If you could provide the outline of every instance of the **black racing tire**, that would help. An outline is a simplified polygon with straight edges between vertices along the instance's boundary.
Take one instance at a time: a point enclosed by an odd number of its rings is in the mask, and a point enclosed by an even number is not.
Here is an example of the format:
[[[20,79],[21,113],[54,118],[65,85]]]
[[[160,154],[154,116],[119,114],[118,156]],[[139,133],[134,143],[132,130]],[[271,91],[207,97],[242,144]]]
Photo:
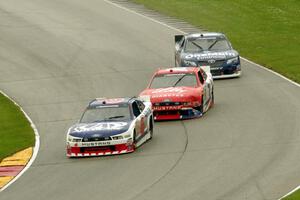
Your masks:
[[[134,128],[133,137],[133,148],[136,149],[136,130]]]
[[[201,104],[201,105],[197,107],[195,108],[202,113],[203,114],[204,114],[203,111],[203,97],[202,95]]]
[[[152,139],[154,130],[153,121],[152,116],[150,119],[150,128],[149,126],[150,139]]]

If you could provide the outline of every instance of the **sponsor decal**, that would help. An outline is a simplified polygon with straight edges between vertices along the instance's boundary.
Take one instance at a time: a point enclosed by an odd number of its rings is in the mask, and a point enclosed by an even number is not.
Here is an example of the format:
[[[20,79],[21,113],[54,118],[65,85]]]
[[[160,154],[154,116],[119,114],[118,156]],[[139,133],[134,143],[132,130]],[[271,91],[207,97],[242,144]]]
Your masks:
[[[171,97],[184,97],[184,95],[182,94],[163,94],[159,95],[153,95],[152,98],[156,98]]]
[[[181,106],[154,106],[153,109],[157,111],[172,110],[177,110],[181,109]]]
[[[236,56],[236,54],[232,52],[214,52],[216,53],[211,53],[195,54],[190,54],[185,56],[185,59],[189,59],[206,60],[213,60],[218,59],[216,60],[222,59],[226,59],[226,57],[232,57]]]
[[[105,141],[101,142],[97,142],[83,143],[82,144],[83,147],[100,146],[104,146],[111,145],[111,142],[109,141]]]
[[[165,93],[172,93],[170,92],[177,93],[181,93],[186,92],[186,90],[182,88],[175,88],[177,87],[173,88],[173,87],[171,88],[163,88],[152,91],[152,94]]]
[[[152,98],[156,98],[171,97],[184,97],[184,95],[182,94],[163,94],[161,95],[156,95],[152,96]]]
[[[110,130],[120,130],[124,128],[124,126],[128,125],[128,123],[124,122],[108,122],[108,123],[90,124],[83,125],[76,127],[71,131],[74,132],[79,132],[77,133],[91,131]]]

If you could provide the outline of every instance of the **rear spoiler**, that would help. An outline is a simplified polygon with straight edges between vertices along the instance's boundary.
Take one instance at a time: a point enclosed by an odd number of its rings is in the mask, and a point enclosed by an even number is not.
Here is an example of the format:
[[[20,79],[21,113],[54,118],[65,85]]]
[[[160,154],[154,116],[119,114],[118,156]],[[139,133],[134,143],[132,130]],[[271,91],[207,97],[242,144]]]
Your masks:
[[[103,100],[103,101],[107,98],[105,97],[98,97],[100,98],[96,98],[89,102],[89,106],[93,103],[97,101],[99,101]]]
[[[175,35],[175,43],[177,43],[182,40],[182,38],[185,36],[183,35]]]

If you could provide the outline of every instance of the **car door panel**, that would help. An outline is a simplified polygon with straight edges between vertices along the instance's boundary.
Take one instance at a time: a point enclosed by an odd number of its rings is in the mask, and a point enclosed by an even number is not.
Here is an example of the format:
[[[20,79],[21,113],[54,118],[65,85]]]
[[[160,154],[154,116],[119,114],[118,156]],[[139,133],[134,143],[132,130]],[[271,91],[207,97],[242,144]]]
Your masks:
[[[143,103],[144,102],[138,101],[137,100],[137,104],[139,108],[141,113],[140,118],[140,123],[139,130],[140,128],[140,133],[143,137],[147,132],[148,124],[148,115],[146,107]]]

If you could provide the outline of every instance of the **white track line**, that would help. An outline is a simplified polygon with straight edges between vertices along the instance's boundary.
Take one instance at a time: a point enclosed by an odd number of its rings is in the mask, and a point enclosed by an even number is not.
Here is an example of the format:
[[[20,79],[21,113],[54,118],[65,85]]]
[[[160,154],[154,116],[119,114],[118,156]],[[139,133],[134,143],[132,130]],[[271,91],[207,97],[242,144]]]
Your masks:
[[[181,33],[186,34],[186,32],[171,26],[167,24],[157,20],[144,15],[133,10],[127,8],[118,4],[112,2],[108,0],[102,0],[105,2],[119,8],[142,17],[154,22],[162,25],[176,31]],[[269,72],[273,73],[273,74],[278,76],[291,83],[296,86],[300,87],[300,84],[297,83],[278,73],[274,71],[256,63],[245,58],[241,57],[243,60],[256,66]],[[290,192],[279,199],[280,200],[283,198],[284,198],[299,189],[300,189],[300,185],[298,186]]]
[[[159,21],[144,15],[137,12],[133,10],[127,8],[118,4],[114,3],[109,0],[102,0],[105,2],[109,4],[114,5],[114,6],[127,11],[131,13],[133,13],[137,15],[147,19],[154,22],[162,25],[171,29],[185,34],[185,32],[181,30],[171,26]]]
[[[119,8],[142,17],[154,22],[162,25],[178,32],[185,34],[187,34],[187,33],[177,28],[171,26],[167,24],[152,18],[144,15],[133,10],[127,8],[116,3],[112,2],[109,0],[102,0],[105,2]],[[243,57],[240,57],[247,62],[248,62],[256,66],[272,73],[280,77],[297,86],[300,87],[300,84],[297,83],[278,73],[261,65],[258,64]]]
[[[269,72],[270,72],[280,77],[293,84],[296,86],[300,87],[300,84],[299,84],[292,80],[280,74],[279,73],[272,70],[256,63],[247,59],[242,57],[243,61],[244,59],[245,61],[250,63]]]
[[[295,192],[299,189],[300,189],[300,185],[298,186],[287,194],[280,198],[279,200],[280,200],[287,197],[288,196]]]
[[[2,188],[0,190],[1,193],[3,191],[18,179],[22,176],[25,171],[27,171],[34,161],[36,159],[38,152],[40,144],[40,137],[37,129],[35,125],[29,116],[17,102],[2,91],[0,89],[0,93],[2,94],[14,103],[23,113],[27,119],[30,123],[33,130],[34,130],[35,138],[35,145],[33,149],[33,153],[29,161],[21,172],[16,176],[8,183]]]

